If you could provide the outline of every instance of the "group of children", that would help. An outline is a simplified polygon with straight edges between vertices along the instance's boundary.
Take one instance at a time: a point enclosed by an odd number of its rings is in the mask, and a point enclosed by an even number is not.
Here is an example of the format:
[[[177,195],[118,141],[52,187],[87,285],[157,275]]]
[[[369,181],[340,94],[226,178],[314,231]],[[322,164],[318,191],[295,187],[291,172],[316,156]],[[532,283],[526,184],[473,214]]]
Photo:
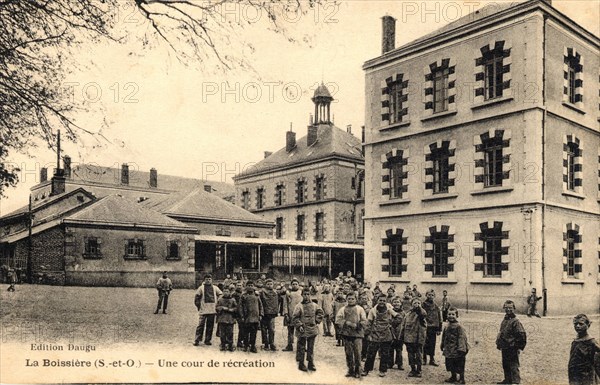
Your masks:
[[[438,366],[435,357],[437,338],[441,335],[440,348],[445,359],[445,367],[450,374],[445,383],[465,383],[465,367],[469,346],[466,330],[459,324],[459,311],[452,306],[445,289],[439,306],[435,301],[436,293],[429,289],[424,298],[415,285],[406,288],[400,297],[392,284],[384,293],[378,283],[372,290],[368,284],[360,284],[350,277],[343,276],[339,279],[301,286],[297,279],[293,279],[288,286],[263,277],[256,282],[232,282],[214,290],[217,295],[215,310],[222,350],[235,350],[233,338],[235,323],[239,324],[237,347],[256,354],[257,331],[261,330],[262,348],[276,352],[274,320],[281,315],[288,332],[287,345],[282,351],[294,351],[294,337],[296,337],[296,360],[300,371],[315,371],[314,344],[322,322],[323,336],[336,338],[338,346],[343,346],[348,370],[345,376],[360,378],[374,370],[376,358],[379,354],[378,376],[384,377],[390,368],[404,369],[403,348],[406,347],[410,369],[408,377],[421,377],[423,365]],[[502,305],[505,312],[496,341],[497,348],[501,350],[504,378],[499,384],[520,384],[519,355],[527,343],[525,330],[515,314],[515,303],[509,300]],[[581,313],[573,319],[578,338],[573,342],[569,364],[569,380],[571,384],[593,384],[594,373],[594,354],[600,351],[600,346],[586,333],[591,321]],[[537,315],[535,304],[539,299],[534,292],[529,303],[528,315]],[[199,341],[197,331],[196,346]]]

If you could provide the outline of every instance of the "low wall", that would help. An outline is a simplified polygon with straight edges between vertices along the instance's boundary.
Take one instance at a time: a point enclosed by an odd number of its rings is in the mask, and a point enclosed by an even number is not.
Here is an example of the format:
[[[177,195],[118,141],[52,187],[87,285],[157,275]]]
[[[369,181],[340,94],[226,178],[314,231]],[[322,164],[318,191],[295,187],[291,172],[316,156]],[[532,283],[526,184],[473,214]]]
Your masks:
[[[65,285],[74,286],[94,286],[117,287],[155,287],[157,281],[162,273],[156,271],[140,272],[106,271],[101,271],[97,272],[89,271],[81,272],[67,271],[65,275]],[[169,272],[167,276],[172,280],[174,288],[181,289],[195,289],[194,272]]]

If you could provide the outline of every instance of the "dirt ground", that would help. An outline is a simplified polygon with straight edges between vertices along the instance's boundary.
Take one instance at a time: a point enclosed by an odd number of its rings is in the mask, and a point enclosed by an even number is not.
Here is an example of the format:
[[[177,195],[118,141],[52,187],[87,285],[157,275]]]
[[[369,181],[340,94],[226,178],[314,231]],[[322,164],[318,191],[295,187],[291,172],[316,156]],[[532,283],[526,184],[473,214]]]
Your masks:
[[[174,290],[170,298],[168,314],[153,314],[157,298],[155,289],[70,287],[19,285],[15,293],[7,292],[4,285],[0,294],[0,317],[2,336],[0,348],[0,382],[87,382],[110,381],[137,382],[209,382],[213,381],[323,383],[441,383],[449,376],[443,365],[439,367],[425,366],[422,379],[407,378],[408,371],[390,370],[385,378],[378,378],[376,370],[363,380],[347,379],[343,348],[335,346],[335,338],[318,336],[316,343],[317,373],[298,372],[294,361],[295,353],[286,352],[232,353],[219,353],[218,338],[214,337],[212,346],[192,347],[198,317],[193,302],[194,292],[190,290]],[[519,315],[528,333],[527,347],[521,356],[521,375],[525,384],[567,384],[567,366],[571,341],[575,336],[570,317],[537,319]],[[495,347],[495,338],[503,315],[499,313],[466,312],[460,311],[460,321],[467,330],[470,347],[466,367],[466,383],[495,383],[503,379],[500,353]],[[105,368],[77,369],[38,368],[30,366],[35,359],[42,365],[44,359],[85,359],[97,365],[99,359],[104,360]],[[222,367],[227,362],[255,362],[260,360],[273,366],[260,368]],[[276,323],[276,344],[280,348],[285,346],[286,333],[280,316]],[[594,316],[590,334],[599,340],[600,317]],[[183,362],[205,361],[202,368],[181,368]],[[44,351],[48,345],[61,345],[64,351]],[[210,360],[222,362],[220,368],[206,367]],[[178,362],[178,367],[164,367],[168,362]],[[438,341],[438,362],[443,363]],[[107,365],[116,360],[122,361],[122,365]],[[85,351],[87,345],[95,347],[93,351]],[[131,368],[127,358],[136,363]]]

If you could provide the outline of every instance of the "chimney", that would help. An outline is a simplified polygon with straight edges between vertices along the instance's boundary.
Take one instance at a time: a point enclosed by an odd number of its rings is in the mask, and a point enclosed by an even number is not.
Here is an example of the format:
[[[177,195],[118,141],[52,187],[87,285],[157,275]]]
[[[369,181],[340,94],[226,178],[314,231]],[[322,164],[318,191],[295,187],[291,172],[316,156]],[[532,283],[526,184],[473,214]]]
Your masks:
[[[151,168],[150,171],[150,178],[149,183],[151,188],[157,188],[157,180],[158,176],[157,175],[157,171],[155,168]]]
[[[347,133],[352,134],[352,125],[350,124],[346,126],[347,130]]]
[[[264,157],[265,159],[272,155],[274,153],[270,151],[264,151]]]
[[[42,167],[40,170],[40,183],[48,180],[48,170],[46,167]]]
[[[318,138],[317,133],[317,126],[315,125],[311,125],[309,126],[308,127],[307,142],[307,146],[311,146],[315,143],[316,143]]]
[[[212,187],[211,185],[205,184],[204,187],[204,191],[209,192],[207,193],[212,193]]]
[[[121,173],[121,184],[125,185],[129,185],[129,167],[126,163],[122,164]]]
[[[66,155],[65,155],[63,159],[64,175],[66,179],[70,179],[71,177],[71,160],[70,156]]]
[[[287,131],[286,134],[286,152],[291,152],[296,146],[296,133],[292,131]]]
[[[63,173],[58,173],[54,175],[52,179],[51,192],[50,194],[51,196],[63,193],[65,192],[65,179],[64,175],[61,174]]]
[[[391,16],[387,15],[382,17],[382,55],[388,52],[393,50],[395,47],[395,27],[396,19]]]

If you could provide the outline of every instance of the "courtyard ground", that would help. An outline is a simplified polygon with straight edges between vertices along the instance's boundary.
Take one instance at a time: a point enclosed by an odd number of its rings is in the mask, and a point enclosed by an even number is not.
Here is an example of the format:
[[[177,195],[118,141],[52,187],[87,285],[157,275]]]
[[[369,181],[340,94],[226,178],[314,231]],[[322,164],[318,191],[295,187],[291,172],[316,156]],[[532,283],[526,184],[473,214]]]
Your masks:
[[[346,371],[343,348],[335,346],[335,338],[318,336],[316,343],[316,358],[317,372],[307,373],[297,371],[294,352],[224,353],[218,350],[218,338],[214,337],[212,346],[192,346],[198,316],[193,304],[194,290],[175,290],[171,295],[167,314],[153,314],[157,299],[156,290],[132,288],[104,288],[19,285],[15,293],[7,292],[4,284],[0,293],[1,344],[0,349],[0,383],[63,382],[220,382],[293,383],[345,383],[358,384],[441,383],[449,376],[443,367],[424,366],[422,379],[407,378],[408,371],[390,370],[385,378],[377,377],[377,370],[361,380],[344,378]],[[525,384],[567,384],[567,368],[570,346],[574,333],[570,317],[537,319],[519,315],[528,333],[528,344],[521,357],[521,375]],[[502,379],[500,352],[495,347],[495,338],[503,315],[499,313],[469,312],[460,311],[460,320],[467,331],[471,350],[467,356],[466,383],[495,383]],[[280,316],[276,324],[276,344],[280,348],[285,346],[286,333]],[[590,334],[599,340],[599,317],[594,315]],[[89,362],[90,367],[63,366],[76,364],[75,359]],[[438,362],[443,363],[438,341]]]

